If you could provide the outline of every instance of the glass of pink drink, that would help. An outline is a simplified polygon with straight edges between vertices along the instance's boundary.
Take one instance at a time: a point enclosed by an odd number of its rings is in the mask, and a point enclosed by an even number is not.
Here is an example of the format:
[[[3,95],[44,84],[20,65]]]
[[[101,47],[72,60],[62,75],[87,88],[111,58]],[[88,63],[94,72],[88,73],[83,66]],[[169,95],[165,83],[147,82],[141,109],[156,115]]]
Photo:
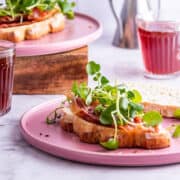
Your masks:
[[[180,18],[179,22],[173,19],[173,21],[168,15],[164,16],[164,11],[159,6],[158,13],[154,14],[152,10],[143,14],[143,13],[137,15],[137,29],[139,42],[145,69],[145,76],[150,78],[161,79],[166,79],[174,77],[180,74]],[[166,0],[166,2],[171,2]],[[165,5],[168,7],[168,4]]]
[[[7,113],[11,108],[11,103],[13,87],[13,67],[15,55],[14,57],[15,46],[14,43],[7,41],[0,40],[0,116],[1,116]]]

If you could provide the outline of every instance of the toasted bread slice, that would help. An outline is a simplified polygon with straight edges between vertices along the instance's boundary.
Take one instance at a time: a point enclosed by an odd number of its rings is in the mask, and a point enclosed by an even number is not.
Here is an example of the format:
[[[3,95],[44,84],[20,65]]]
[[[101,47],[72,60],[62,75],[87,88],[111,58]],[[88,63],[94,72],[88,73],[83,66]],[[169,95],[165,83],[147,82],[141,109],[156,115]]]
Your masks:
[[[17,26],[12,27],[0,28],[0,39],[3,40],[7,40],[15,42],[19,42],[25,40],[34,40],[39,39],[43,36],[49,33],[51,33],[58,32],[63,30],[65,26],[65,18],[63,14],[58,12],[50,17],[41,21],[28,23],[25,22],[24,24]]]
[[[73,123],[74,115],[70,109],[68,108],[64,108],[63,111],[63,115],[60,121],[60,125],[62,129],[63,128],[65,131],[69,132],[73,132]]]
[[[180,89],[176,88],[171,88],[166,86],[154,84],[149,84],[131,83],[125,83],[129,88],[134,89],[132,88],[139,90],[142,95],[143,99],[144,110],[145,112],[153,110],[159,111],[164,117],[173,118],[176,110],[180,109]]]
[[[148,128],[143,126],[139,124],[139,125],[135,126],[131,126],[129,125],[120,127],[118,130],[118,136],[119,146],[123,148],[129,148],[138,147],[148,149],[155,149],[164,148],[170,146],[170,137],[168,133],[165,129],[160,129],[157,133],[154,128]],[[60,121],[60,126],[65,130],[69,132],[73,132],[79,137],[82,142],[91,143],[98,143],[106,141],[114,136],[114,128],[108,127],[90,122],[87,121],[75,115],[71,112],[71,110],[66,108],[65,110],[64,108],[64,115]]]

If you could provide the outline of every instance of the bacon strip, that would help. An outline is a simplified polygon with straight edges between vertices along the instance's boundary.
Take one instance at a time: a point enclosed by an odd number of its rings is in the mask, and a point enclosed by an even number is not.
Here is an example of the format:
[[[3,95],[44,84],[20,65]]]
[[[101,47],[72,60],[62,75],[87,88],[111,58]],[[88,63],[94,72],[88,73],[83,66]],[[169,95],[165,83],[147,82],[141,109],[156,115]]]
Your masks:
[[[97,123],[95,124],[100,124],[99,120],[99,116],[94,113],[94,107],[92,106],[87,106],[84,101],[80,98],[74,98],[72,101],[72,103],[70,107],[73,113],[82,118],[90,122]]]

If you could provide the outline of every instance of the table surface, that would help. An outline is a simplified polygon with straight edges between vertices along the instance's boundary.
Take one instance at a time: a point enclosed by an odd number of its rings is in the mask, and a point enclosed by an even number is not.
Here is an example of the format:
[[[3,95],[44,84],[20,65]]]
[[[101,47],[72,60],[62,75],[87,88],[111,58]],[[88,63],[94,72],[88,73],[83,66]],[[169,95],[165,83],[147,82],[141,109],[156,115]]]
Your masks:
[[[83,164],[69,161],[49,155],[41,151],[34,148],[24,141],[19,131],[19,122],[23,113],[32,107],[48,100],[53,99],[58,97],[58,95],[36,95],[32,96],[22,95],[13,95],[13,102],[11,111],[6,115],[0,118],[0,180],[51,180],[63,179],[68,180],[72,179],[76,180],[83,179],[91,180],[100,178],[104,180],[109,179],[144,179],[149,180],[162,178],[165,179],[173,178],[175,180],[180,178],[180,164],[156,167],[110,167],[91,165]],[[89,54],[90,60],[94,60],[101,64],[103,73],[112,80],[115,79],[120,81],[127,81],[164,84],[176,87],[180,87],[180,77],[172,80],[168,80],[158,81],[147,79],[143,77],[143,67],[139,50],[126,50],[111,46],[111,37],[103,37],[95,43],[91,44]],[[92,85],[92,80],[88,81]]]

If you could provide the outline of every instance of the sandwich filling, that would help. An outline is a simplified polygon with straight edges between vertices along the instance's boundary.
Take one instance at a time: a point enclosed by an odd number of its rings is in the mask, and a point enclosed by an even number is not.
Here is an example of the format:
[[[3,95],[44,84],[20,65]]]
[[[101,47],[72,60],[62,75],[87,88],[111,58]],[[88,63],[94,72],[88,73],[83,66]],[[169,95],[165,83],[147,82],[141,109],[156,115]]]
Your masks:
[[[108,79],[100,73],[100,65],[94,62],[95,61],[90,61],[87,65],[86,70],[95,82],[96,86],[92,88],[83,83],[79,84],[75,82],[72,87],[72,95],[67,99],[69,106],[69,108],[74,115],[74,118],[65,116],[72,121],[68,121],[68,125],[74,126],[69,129],[74,129],[74,132],[79,136],[82,141],[92,143],[100,143],[104,148],[109,149],[116,149],[120,147],[133,147],[156,148],[161,148],[169,146],[170,142],[169,134],[166,129],[162,128],[161,125],[163,118],[159,112],[155,111],[144,112],[144,109],[142,101],[142,97],[140,93],[137,89],[131,89],[124,84],[120,84],[116,82],[113,86]],[[52,115],[47,117],[47,123],[50,124],[55,122],[58,117],[60,117],[57,110],[50,114]],[[131,143],[128,144],[129,139]],[[89,128],[90,131],[86,132]]]
[[[72,3],[67,2],[67,0],[55,0],[51,1],[47,0],[35,0],[31,1],[17,0],[6,0],[6,5],[4,6],[0,5],[0,28],[5,28],[17,26],[24,25],[28,24],[45,20],[53,16],[57,13],[61,13],[63,14],[68,18],[72,19],[74,16],[73,7],[75,6],[74,2]]]

